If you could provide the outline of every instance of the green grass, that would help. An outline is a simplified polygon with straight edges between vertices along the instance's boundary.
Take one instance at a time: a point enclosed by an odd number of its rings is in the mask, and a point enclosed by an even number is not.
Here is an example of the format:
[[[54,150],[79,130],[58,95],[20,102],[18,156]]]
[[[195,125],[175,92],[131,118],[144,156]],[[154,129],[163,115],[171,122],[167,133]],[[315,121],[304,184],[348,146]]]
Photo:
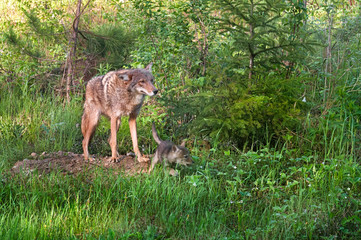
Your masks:
[[[91,179],[87,173],[76,177],[54,173],[48,176],[20,176],[4,179],[0,189],[1,202],[0,235],[1,239],[57,239],[61,238],[160,239],[166,238],[177,239],[264,239],[301,239],[327,237],[340,237],[355,238],[360,235],[360,214],[359,183],[360,173],[358,165],[351,160],[332,160],[320,164],[310,158],[296,159],[286,164],[281,156],[250,152],[243,155],[234,155],[216,159],[203,156],[192,169],[183,169],[179,178],[166,176],[160,168],[150,175],[142,174],[134,176],[116,175],[109,171],[96,171]]]
[[[27,95],[21,97],[4,93],[0,103],[0,239],[275,239],[359,239],[361,235],[361,168],[354,155],[355,144],[351,142],[343,143],[348,135],[337,134],[332,129],[320,137],[327,149],[323,152],[297,156],[299,151],[284,147],[279,149],[265,148],[254,151],[226,151],[219,149],[203,150],[195,143],[191,150],[196,164],[189,168],[180,168],[180,177],[169,177],[158,166],[152,174],[140,174],[132,176],[117,175],[111,171],[97,170],[77,176],[65,176],[55,172],[49,175],[20,175],[11,177],[7,172],[17,160],[28,157],[31,152],[50,152],[59,150],[81,152],[81,134],[79,126],[82,109],[82,98],[74,98],[69,105],[64,105],[60,99],[48,96],[34,97]],[[140,140],[148,152],[154,151],[154,146],[150,139],[150,122],[158,119],[149,113],[152,109],[142,112],[139,121]],[[107,140],[109,132],[108,121],[102,121],[92,142],[92,153],[109,154]],[[119,133],[121,152],[131,149],[127,119],[123,119],[122,129]],[[354,130],[344,124],[345,132],[354,134]]]

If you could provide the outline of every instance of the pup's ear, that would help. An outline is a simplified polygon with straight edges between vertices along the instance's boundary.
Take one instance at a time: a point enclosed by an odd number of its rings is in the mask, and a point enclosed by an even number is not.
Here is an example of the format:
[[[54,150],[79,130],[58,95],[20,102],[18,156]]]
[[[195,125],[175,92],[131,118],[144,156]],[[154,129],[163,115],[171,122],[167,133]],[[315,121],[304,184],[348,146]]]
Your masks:
[[[186,139],[184,139],[180,145],[180,146],[185,147]]]
[[[152,72],[152,67],[153,63],[152,62],[148,64],[145,68],[145,70],[150,71],[148,72]]]
[[[174,152],[178,151],[178,149],[176,145],[173,145],[172,148],[172,152]]]
[[[131,80],[131,76],[130,75],[123,72],[119,73],[116,74],[118,78],[122,80],[127,81]]]

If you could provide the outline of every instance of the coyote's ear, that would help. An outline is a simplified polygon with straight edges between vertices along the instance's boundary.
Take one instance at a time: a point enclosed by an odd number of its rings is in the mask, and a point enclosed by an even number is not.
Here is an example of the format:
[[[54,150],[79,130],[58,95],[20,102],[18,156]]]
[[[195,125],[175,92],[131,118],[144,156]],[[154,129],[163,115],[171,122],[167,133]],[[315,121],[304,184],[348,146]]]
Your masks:
[[[153,63],[152,62],[148,64],[145,68],[145,70],[150,71],[148,72],[152,72],[152,67]]]
[[[180,145],[180,146],[185,147],[186,139],[184,139]]]
[[[125,73],[118,73],[116,74],[118,78],[125,81],[129,81],[131,78],[131,76]]]

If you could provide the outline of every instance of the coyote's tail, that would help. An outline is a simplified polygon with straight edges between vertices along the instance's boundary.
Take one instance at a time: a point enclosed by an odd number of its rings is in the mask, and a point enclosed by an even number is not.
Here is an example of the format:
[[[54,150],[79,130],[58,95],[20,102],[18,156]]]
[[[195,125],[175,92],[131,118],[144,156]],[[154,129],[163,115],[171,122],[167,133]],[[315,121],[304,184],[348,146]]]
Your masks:
[[[156,130],[154,122],[152,122],[152,134],[155,141],[159,144],[163,141],[159,138],[159,137]]]

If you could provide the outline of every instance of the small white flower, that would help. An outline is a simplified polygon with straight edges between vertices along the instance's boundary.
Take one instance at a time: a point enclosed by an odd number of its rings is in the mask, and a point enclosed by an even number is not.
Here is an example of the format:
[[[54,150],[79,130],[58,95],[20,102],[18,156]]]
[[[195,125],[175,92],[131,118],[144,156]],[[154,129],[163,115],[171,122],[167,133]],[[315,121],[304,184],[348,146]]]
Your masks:
[[[193,183],[193,186],[197,186],[197,184],[195,183]]]
[[[350,191],[350,188],[347,188],[348,191]]]
[[[310,187],[311,187],[311,184],[307,185]]]
[[[306,97],[303,97],[302,102],[306,102]]]
[[[233,166],[234,169],[237,169],[237,166]]]

